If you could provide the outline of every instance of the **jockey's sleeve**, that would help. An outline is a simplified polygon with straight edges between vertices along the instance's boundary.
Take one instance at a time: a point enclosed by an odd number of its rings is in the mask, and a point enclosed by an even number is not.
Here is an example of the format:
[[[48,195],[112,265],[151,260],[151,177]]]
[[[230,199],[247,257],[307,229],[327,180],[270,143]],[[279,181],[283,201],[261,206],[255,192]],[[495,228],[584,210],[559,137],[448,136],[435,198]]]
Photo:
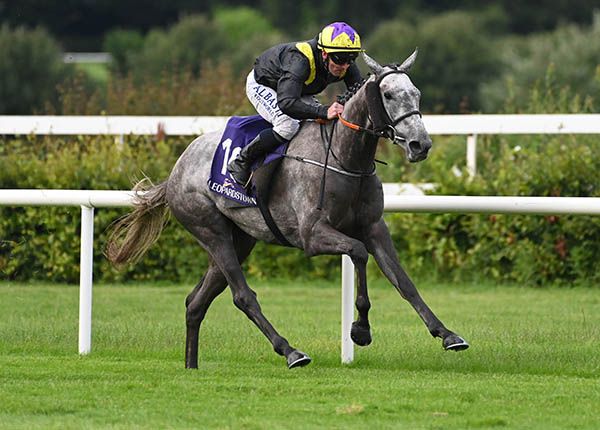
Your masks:
[[[312,105],[305,103],[301,100],[302,95],[303,83],[302,78],[288,72],[284,72],[278,82],[277,89],[277,100],[280,110],[285,114],[295,119],[327,119],[327,106],[321,105]]]

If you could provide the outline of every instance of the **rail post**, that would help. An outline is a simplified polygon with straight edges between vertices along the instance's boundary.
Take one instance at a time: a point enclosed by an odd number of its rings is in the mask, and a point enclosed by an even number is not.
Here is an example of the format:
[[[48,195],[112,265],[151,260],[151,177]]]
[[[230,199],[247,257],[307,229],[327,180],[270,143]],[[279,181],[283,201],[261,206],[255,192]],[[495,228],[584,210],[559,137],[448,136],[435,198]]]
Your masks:
[[[81,236],[80,259],[80,289],[79,312],[79,354],[83,355],[91,353],[91,335],[92,313],[92,291],[93,269],[93,242],[94,220],[94,208],[81,205]]]
[[[354,265],[348,255],[342,255],[342,278],[341,299],[342,303],[341,328],[341,360],[344,365],[352,362],[354,357],[354,348],[353,343],[350,337],[351,326],[353,318],[353,302],[355,278],[354,275]]]
[[[475,134],[471,134],[467,136],[467,149],[466,160],[468,173],[470,178],[473,178],[476,174],[476,157],[477,135]]]

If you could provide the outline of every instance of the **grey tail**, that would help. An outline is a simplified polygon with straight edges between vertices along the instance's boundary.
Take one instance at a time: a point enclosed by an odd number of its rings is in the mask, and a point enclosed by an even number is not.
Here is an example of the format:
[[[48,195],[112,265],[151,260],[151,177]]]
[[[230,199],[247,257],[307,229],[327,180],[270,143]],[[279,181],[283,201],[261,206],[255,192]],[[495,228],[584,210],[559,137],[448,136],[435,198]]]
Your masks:
[[[133,211],[117,220],[109,228],[109,234],[105,254],[109,261],[116,266],[122,266],[128,263],[134,263],[138,261],[158,238],[168,220],[169,210],[166,198],[166,192],[167,180],[154,186],[148,178],[144,178],[134,186],[135,196]]]

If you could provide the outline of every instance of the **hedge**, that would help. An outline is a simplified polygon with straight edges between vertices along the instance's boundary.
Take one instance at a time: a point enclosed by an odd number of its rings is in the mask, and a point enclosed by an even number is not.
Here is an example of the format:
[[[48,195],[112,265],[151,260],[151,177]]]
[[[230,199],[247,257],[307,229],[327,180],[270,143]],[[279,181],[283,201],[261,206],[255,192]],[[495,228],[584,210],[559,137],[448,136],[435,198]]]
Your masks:
[[[397,249],[409,273],[446,280],[474,280],[487,279],[516,282],[529,285],[564,284],[600,284],[600,276],[597,261],[600,254],[600,218],[591,216],[532,216],[453,214],[396,214],[385,215]],[[384,144],[380,156],[391,162],[389,167],[379,168],[385,180],[391,180],[395,171],[402,171],[402,177],[395,180],[422,180],[426,178],[438,184],[435,194],[550,196],[600,196],[600,157],[596,157],[597,138],[593,136],[547,136],[489,137],[480,139],[480,173],[473,181],[451,173],[451,165],[463,163],[464,143],[463,138],[437,139],[433,154],[426,162],[416,166],[405,164],[401,170],[393,166],[401,163],[401,155]],[[110,136],[70,138],[16,138],[0,140],[0,187],[6,188],[129,189],[135,177],[144,174],[157,182],[166,178],[176,159],[188,143],[186,138],[159,140],[151,137],[129,137],[122,143]],[[0,270],[4,279],[24,280],[39,279],[64,282],[78,282],[80,208],[27,207],[23,208],[0,207]],[[147,280],[157,281],[192,282],[199,278],[207,263],[207,257],[194,240],[176,221],[171,220],[158,242],[140,263],[120,273],[110,267],[102,252],[107,226],[129,209],[96,209],[95,228],[94,279],[101,281]],[[246,264],[248,273],[260,277],[282,276],[304,278],[333,278],[339,275],[339,257],[306,258],[301,252],[273,246],[259,245]]]
[[[452,214],[396,214],[385,215],[403,266],[413,275],[449,281],[480,281],[516,282],[525,285],[572,284],[600,285],[600,216],[539,216]],[[464,164],[465,142],[463,137],[434,137],[434,146],[428,161],[408,164],[397,147],[382,142],[377,158],[387,160],[388,166],[378,166],[378,173],[384,182],[436,182],[435,194],[600,197],[600,161],[597,135],[527,135],[523,136],[479,136],[478,176],[469,180]],[[155,181],[164,180],[190,139],[129,136],[122,142],[108,136],[67,138],[30,136],[26,137],[0,137],[0,188],[130,189],[135,178],[144,175]],[[0,207],[0,272],[4,279],[27,280],[38,279],[77,283],[79,266],[79,208],[22,208]],[[138,264],[120,272],[110,267],[101,252],[106,240],[106,228],[128,209],[96,209],[94,279],[101,281],[145,280],[194,283],[200,277],[207,264],[207,256],[185,230],[172,220],[157,243]],[[299,251],[259,243],[245,264],[247,273],[259,277],[335,278],[339,276],[339,257],[321,256],[308,259]],[[560,90],[550,74],[530,91],[526,113],[593,112],[593,100],[572,95],[567,87]],[[371,258],[369,263],[371,276],[381,276]]]

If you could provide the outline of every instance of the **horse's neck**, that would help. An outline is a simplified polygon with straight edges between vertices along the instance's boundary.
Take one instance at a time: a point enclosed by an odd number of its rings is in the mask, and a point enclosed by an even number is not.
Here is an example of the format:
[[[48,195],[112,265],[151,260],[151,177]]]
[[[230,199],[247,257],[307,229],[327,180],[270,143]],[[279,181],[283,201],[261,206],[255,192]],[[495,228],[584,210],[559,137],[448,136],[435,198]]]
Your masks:
[[[367,172],[372,170],[377,146],[378,139],[367,133],[355,131],[345,126],[338,121],[334,138],[332,142],[332,149],[343,166],[349,170]],[[345,120],[362,127],[366,128],[370,122],[366,103],[364,100],[364,94],[359,93],[352,98],[346,105],[342,116]]]

